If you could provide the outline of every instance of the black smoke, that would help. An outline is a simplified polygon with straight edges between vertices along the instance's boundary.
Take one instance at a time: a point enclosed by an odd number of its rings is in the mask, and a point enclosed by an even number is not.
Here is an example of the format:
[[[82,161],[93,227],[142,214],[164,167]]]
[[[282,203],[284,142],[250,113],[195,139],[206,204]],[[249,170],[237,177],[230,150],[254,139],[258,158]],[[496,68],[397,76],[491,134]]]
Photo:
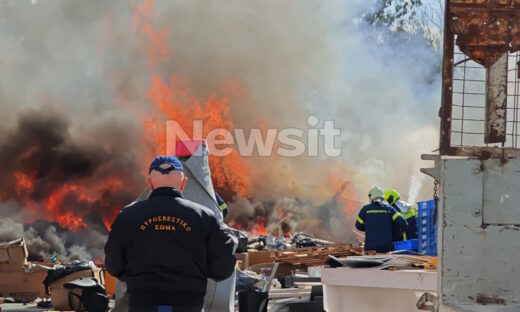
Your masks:
[[[0,240],[8,240],[26,236],[31,260],[47,260],[55,253],[61,261],[76,259],[90,260],[95,259],[103,259],[103,246],[108,233],[105,223],[109,223],[122,207],[134,200],[142,189],[145,181],[141,172],[141,162],[144,158],[135,139],[139,134],[134,128],[119,117],[89,122],[88,127],[82,132],[75,131],[70,116],[51,107],[25,109],[18,114],[16,125],[2,134],[0,142],[0,213],[2,228],[0,232]],[[66,213],[81,217],[86,227],[73,231],[58,223],[48,212],[47,201],[49,196],[67,184],[74,185],[89,193],[90,199],[81,198],[75,191],[65,194],[54,212],[56,216]],[[22,173],[33,180],[33,187],[26,189],[17,188],[17,173]],[[106,183],[106,179],[115,179],[122,182],[115,187]]]
[[[90,176],[102,163],[103,158],[107,156],[101,149],[95,146],[82,145],[78,142],[74,142],[70,132],[70,122],[67,117],[53,109],[28,109],[19,114],[18,123],[15,129],[10,131],[0,144],[0,187],[4,198],[17,197],[15,172],[20,172],[34,177],[36,183],[29,194],[31,200],[40,200],[61,185],[70,181]]]

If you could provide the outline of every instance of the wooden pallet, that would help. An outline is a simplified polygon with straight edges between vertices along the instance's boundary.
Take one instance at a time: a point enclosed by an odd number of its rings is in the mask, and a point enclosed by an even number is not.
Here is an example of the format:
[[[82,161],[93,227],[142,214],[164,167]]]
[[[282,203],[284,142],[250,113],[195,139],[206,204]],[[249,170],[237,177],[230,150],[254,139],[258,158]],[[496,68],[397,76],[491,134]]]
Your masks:
[[[361,248],[354,247],[350,244],[336,244],[338,245],[318,246],[306,248],[300,248],[283,251],[276,251],[271,253],[271,260],[274,262],[296,265],[314,266],[323,265],[327,259],[329,255],[337,257],[345,257],[355,255],[363,255]]]

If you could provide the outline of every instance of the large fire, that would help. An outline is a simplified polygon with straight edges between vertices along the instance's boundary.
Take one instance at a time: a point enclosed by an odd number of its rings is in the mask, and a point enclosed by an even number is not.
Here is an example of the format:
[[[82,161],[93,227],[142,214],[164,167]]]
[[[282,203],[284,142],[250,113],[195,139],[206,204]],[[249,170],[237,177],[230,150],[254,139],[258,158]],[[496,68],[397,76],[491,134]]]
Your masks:
[[[84,229],[88,226],[84,221],[84,216],[89,214],[89,210],[77,212],[70,205],[89,207],[100,203],[102,195],[108,191],[114,192],[119,190],[123,187],[123,183],[121,179],[117,177],[109,177],[101,181],[77,181],[64,184],[56,187],[48,186],[49,193],[40,199],[32,199],[35,183],[43,183],[37,180],[35,173],[14,172],[14,176],[16,180],[14,190],[18,196],[17,200],[23,205],[28,208],[33,217],[29,217],[29,220],[43,216],[47,219],[57,221],[60,226],[75,231],[80,229]],[[103,221],[107,227],[107,229],[117,211],[117,207],[113,207],[114,211],[106,211]]]
[[[210,95],[208,99],[202,100],[192,95],[190,91],[180,83],[178,77],[172,75],[168,83],[158,74],[151,74],[151,86],[148,93],[150,98],[157,109],[155,115],[144,119],[144,126],[148,137],[157,154],[162,154],[166,152],[166,133],[165,120],[175,120],[189,137],[194,138],[193,127],[193,120],[202,121],[204,128],[201,136],[205,138],[212,129],[225,129],[231,131],[234,127],[233,121],[230,114],[230,99],[226,97],[219,97],[215,94]],[[215,187],[222,190],[231,190],[233,194],[243,197],[248,196],[250,184],[247,164],[236,151],[227,156],[219,158],[210,155],[210,166]],[[146,38],[145,50],[148,54],[151,72],[159,65],[167,65],[171,54],[166,45],[167,30],[155,30],[146,19],[153,16],[153,0],[148,0],[135,8],[133,21],[134,25]],[[231,82],[227,85],[235,86],[230,90],[236,90],[238,82]]]
[[[192,120],[201,120],[204,125],[203,138],[210,131],[217,128],[232,130],[233,124],[230,114],[229,99],[224,98],[220,99],[213,95],[202,103],[197,99],[191,96],[188,91],[177,86],[175,77],[172,77],[170,84],[166,84],[158,75],[153,75],[152,80],[152,85],[149,92],[151,98],[161,113],[159,117],[147,120],[145,124],[148,135],[154,138],[158,153],[164,153],[166,149],[165,125],[164,120],[168,119],[176,121],[182,128],[188,136],[193,137]],[[247,196],[250,183],[248,179],[248,172],[246,162],[235,152],[234,152],[224,158],[215,157],[210,155],[210,164],[213,182],[217,188],[231,190],[236,194],[243,197]],[[162,121],[157,126],[157,121]]]
[[[72,140],[69,121],[57,112],[38,111],[22,116],[17,129],[13,131],[11,139],[3,148],[3,158],[14,157],[15,164],[10,165],[9,188],[0,189],[0,198],[4,201],[8,199],[14,199],[22,206],[27,208],[24,213],[26,222],[30,223],[41,218],[57,222],[60,227],[75,231],[87,228],[90,221],[101,222],[108,228],[121,208],[133,200],[145,185],[144,179],[139,175],[124,170],[141,171],[154,155],[150,153],[163,154],[166,149],[165,126],[167,120],[175,120],[192,137],[192,120],[201,120],[204,124],[204,136],[213,129],[220,128],[231,130],[234,126],[230,113],[230,99],[213,94],[203,101],[192,95],[188,89],[182,86],[174,75],[167,83],[158,73],[160,67],[168,64],[172,54],[166,44],[169,37],[167,30],[157,30],[146,20],[153,16],[153,1],[148,0],[134,7],[133,25],[136,35],[143,38],[143,50],[148,56],[150,83],[148,92],[150,101],[153,105],[153,111],[142,119],[143,137],[149,147],[136,156],[141,164],[141,168],[126,168],[120,164],[115,164],[114,153],[124,153],[124,151],[111,151],[110,144],[96,145],[101,150],[85,151],[81,144]],[[220,190],[226,190],[226,196],[229,200],[234,195],[245,197],[249,194],[250,181],[246,164],[235,152],[225,158],[210,157],[210,164],[215,187]],[[229,82],[234,88],[226,88],[233,93],[238,88],[236,82]],[[125,157],[117,160],[124,162]]]
[[[40,122],[41,117],[28,117],[26,123],[19,126],[20,137],[13,137],[13,142],[22,142],[21,147],[13,148],[11,153],[8,145],[5,152],[19,155],[16,165],[13,170],[9,186],[14,186],[12,190],[0,190],[1,201],[13,198],[27,210],[27,224],[39,218],[55,221],[62,227],[74,231],[86,229],[93,217],[108,229],[120,209],[135,198],[145,185],[145,181],[141,175],[128,173],[142,170],[154,155],[166,153],[166,120],[175,120],[187,135],[194,138],[193,121],[197,120],[203,122],[203,139],[213,129],[225,129],[231,132],[235,127],[231,106],[241,93],[240,82],[232,80],[220,83],[225,87],[203,98],[190,90],[182,82],[184,77],[168,74],[174,54],[168,46],[169,32],[149,22],[154,16],[154,0],[147,0],[133,7],[133,32],[143,44],[141,48],[148,57],[149,84],[141,87],[146,90],[151,106],[146,115],[142,115],[137,140],[144,140],[144,149],[133,159],[114,166],[115,159],[125,159],[102,143],[103,147],[84,156],[81,144],[74,141],[67,122],[53,116]],[[227,201],[239,198],[253,200],[251,177],[254,167],[235,150],[226,157],[210,156],[210,165],[214,186]],[[271,217],[276,214],[276,222],[295,222],[295,214],[282,205],[267,203],[260,209],[240,220],[228,220],[230,225],[254,235],[269,235]],[[333,170],[328,183],[318,191],[324,194],[333,194],[339,190],[335,199],[349,218],[355,215],[357,207],[355,192],[351,184],[345,182],[342,170]],[[34,133],[48,132],[33,141],[25,140],[28,134],[23,131]],[[141,168],[127,168],[128,163],[133,165],[135,160]],[[54,153],[59,155],[49,161],[46,155]],[[48,129],[53,123],[57,124],[56,129]],[[263,120],[260,125],[268,125],[269,121]]]
[[[202,101],[194,95],[181,83],[182,79],[174,75],[167,81],[160,74],[151,74],[151,86],[148,93],[157,110],[157,114],[144,120],[145,129],[151,144],[156,147],[156,153],[163,153],[166,149],[165,120],[175,120],[189,137],[193,137],[193,120],[199,120],[204,124],[202,137],[206,137],[207,133],[214,129],[221,129],[232,130],[234,126],[230,105],[232,96],[237,94],[240,89],[239,83],[235,81],[228,82],[230,96],[219,97],[216,92]],[[231,190],[232,194],[246,199],[250,193],[251,183],[249,179],[252,169],[245,160],[235,151],[226,157],[218,158],[210,155],[210,165],[212,173],[212,178],[216,188],[220,190]],[[261,209],[255,209],[254,215],[244,218],[228,220],[230,226],[248,232],[251,236],[266,235],[277,233],[281,224],[287,225],[282,231],[284,235],[290,235],[290,223],[298,222],[295,214],[283,210],[287,207],[276,205],[271,209],[271,205],[267,203]],[[147,44],[144,50],[149,54],[150,71],[162,72],[156,69],[161,63],[165,65],[171,60],[171,54],[166,47],[166,30],[156,30],[146,20],[153,15],[153,0],[147,0],[141,5],[136,7],[134,17],[134,27],[145,35]],[[325,209],[341,209],[341,218],[352,219],[359,207],[354,189],[351,184],[345,181],[344,168],[333,168],[326,184],[319,191],[325,194],[336,194],[333,199],[333,203]],[[267,129],[270,121],[265,120],[260,124],[256,124],[262,129]],[[305,211],[297,211],[297,215],[312,219],[312,215],[305,215]],[[277,215],[274,219],[278,226],[269,226],[273,213]],[[308,212],[314,215],[314,210]],[[330,224],[328,219],[324,224]],[[329,227],[324,231],[330,231]]]

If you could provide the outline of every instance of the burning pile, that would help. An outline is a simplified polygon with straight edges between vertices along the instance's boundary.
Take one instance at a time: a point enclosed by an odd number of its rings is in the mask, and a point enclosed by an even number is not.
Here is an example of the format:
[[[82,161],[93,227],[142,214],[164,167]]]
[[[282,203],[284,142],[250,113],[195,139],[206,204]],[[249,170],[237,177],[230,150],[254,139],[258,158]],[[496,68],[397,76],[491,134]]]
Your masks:
[[[0,181],[1,215],[24,223],[29,247],[33,255],[48,256],[55,252],[65,257],[76,242],[83,250],[82,259],[92,251],[97,251],[94,257],[100,257],[104,238],[107,233],[107,227],[121,208],[123,203],[131,202],[136,191],[142,187],[142,176],[138,171],[125,170],[132,167],[139,168],[137,157],[131,157],[132,146],[126,135],[121,137],[123,130],[113,125],[99,125],[95,132],[104,132],[104,142],[96,142],[94,137],[74,138],[70,130],[70,123],[65,116],[54,110],[40,110],[32,109],[21,112],[17,125],[6,134],[0,142]],[[23,229],[12,220],[4,219],[4,225],[12,229],[10,238],[2,237],[3,241],[18,236]],[[126,149],[120,149],[126,144]]]
[[[308,49],[307,37],[290,36],[295,41],[287,45],[288,51],[278,52],[271,47],[290,38],[272,32],[274,39],[265,38],[266,44],[251,51],[249,47],[222,42],[212,43],[219,47],[235,49],[230,55],[217,51],[214,59],[196,54],[214,50],[196,44],[213,42],[219,35],[196,37],[198,25],[186,25],[189,32],[179,35],[180,30],[167,15],[176,7],[168,2],[146,0],[129,7],[127,3],[114,1],[108,6],[88,4],[74,6],[64,3],[13,4],[2,8],[0,19],[10,26],[0,31],[0,46],[16,46],[19,56],[9,53],[0,66],[14,76],[2,80],[0,138],[0,237],[5,241],[25,234],[32,257],[49,259],[54,253],[65,258],[102,259],[102,249],[110,223],[124,205],[133,201],[145,186],[146,165],[154,155],[166,153],[165,120],[176,120],[191,137],[193,119],[204,122],[203,136],[215,128],[227,129],[256,127],[262,130],[283,125],[299,126],[297,119],[305,121],[309,111],[295,108],[302,97],[310,111],[316,111],[326,99],[314,99],[314,88],[322,83],[314,78],[316,72],[329,72],[322,64],[329,51]],[[225,158],[211,157],[210,164],[216,189],[230,205],[229,224],[255,235],[285,234],[304,231],[329,240],[344,240],[350,237],[353,217],[360,204],[352,184],[344,182],[351,179],[365,186],[366,180],[336,165],[336,161],[325,162],[318,158],[242,157],[235,151]],[[56,11],[56,25],[48,25],[45,33],[23,31],[26,27],[13,17],[21,13],[36,18],[44,10]],[[77,40],[62,49],[63,29],[75,30]],[[280,18],[298,30],[302,19],[299,12],[289,21]],[[218,24],[221,30],[235,34],[236,25]],[[316,16],[313,28],[323,29],[322,16]],[[281,10],[266,7],[267,17]],[[235,59],[243,68],[237,74]],[[360,144],[359,154],[365,153],[364,145]],[[48,74],[39,76],[39,69]],[[55,67],[46,68],[47,61]],[[301,64],[310,66],[303,71]],[[284,115],[277,109],[283,106]],[[28,93],[27,99],[19,96]]]
[[[71,132],[70,124],[65,116],[54,110],[28,110],[21,113],[17,124],[0,143],[0,169],[3,174],[0,178],[1,215],[11,219],[2,218],[3,241],[25,235],[33,258],[49,258],[55,253],[61,256],[86,259],[102,257],[102,249],[109,225],[123,205],[132,201],[145,185],[141,171],[143,160],[124,131],[113,125],[109,127],[100,126],[95,132],[104,132],[104,140],[98,143],[92,138],[75,138]],[[254,201],[242,196],[250,190],[242,183],[248,183],[239,172],[247,167],[240,158],[211,158],[211,163],[217,190],[228,190],[224,193],[231,202],[231,213],[228,219],[230,225],[256,235],[263,235],[273,232],[283,225],[286,232],[302,229],[330,238],[331,228],[330,220],[345,220],[339,227],[349,228],[343,207],[347,207],[343,186],[330,203],[317,208],[309,201],[285,197],[276,200]],[[237,179],[226,178],[227,174]],[[351,206],[352,211],[358,207]]]

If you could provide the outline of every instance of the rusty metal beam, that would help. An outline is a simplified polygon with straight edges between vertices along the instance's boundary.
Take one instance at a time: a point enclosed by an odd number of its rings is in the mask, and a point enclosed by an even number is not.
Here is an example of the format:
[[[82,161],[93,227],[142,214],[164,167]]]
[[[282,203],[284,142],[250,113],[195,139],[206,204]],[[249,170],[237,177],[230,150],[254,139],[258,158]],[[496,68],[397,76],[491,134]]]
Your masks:
[[[464,53],[483,66],[489,67],[493,64],[506,52],[517,52],[520,48],[520,25],[518,22],[520,19],[520,0],[449,0],[450,29],[457,37],[457,45]]]
[[[512,158],[516,158],[520,157],[520,149],[512,148],[504,148],[482,147],[451,147],[447,155],[453,156],[457,156],[474,157],[481,159],[496,158],[505,158],[503,159]]]
[[[506,141],[507,123],[507,86],[508,54],[520,50],[520,0],[446,0],[444,27],[444,44],[442,72],[442,101],[439,115],[441,119],[440,132],[440,155],[483,157],[490,155],[501,157],[512,155],[518,156],[518,153],[507,150],[495,151],[491,148],[475,146],[470,148],[460,147],[452,147],[452,137],[453,89],[455,45],[472,60],[480,64],[486,68],[486,104],[484,134],[484,143],[489,144],[502,143],[503,148]]]
[[[498,143],[505,143],[506,139],[507,95],[507,80],[508,58],[508,54],[504,53],[493,65],[486,69],[486,107],[485,130],[484,142],[487,144]]]
[[[451,127],[452,125],[451,120],[452,112],[453,86],[454,36],[450,27],[449,0],[446,0],[444,24],[444,45],[443,54],[442,77],[442,99],[440,112],[439,112],[441,120],[440,133],[440,155],[449,155],[451,144]]]

